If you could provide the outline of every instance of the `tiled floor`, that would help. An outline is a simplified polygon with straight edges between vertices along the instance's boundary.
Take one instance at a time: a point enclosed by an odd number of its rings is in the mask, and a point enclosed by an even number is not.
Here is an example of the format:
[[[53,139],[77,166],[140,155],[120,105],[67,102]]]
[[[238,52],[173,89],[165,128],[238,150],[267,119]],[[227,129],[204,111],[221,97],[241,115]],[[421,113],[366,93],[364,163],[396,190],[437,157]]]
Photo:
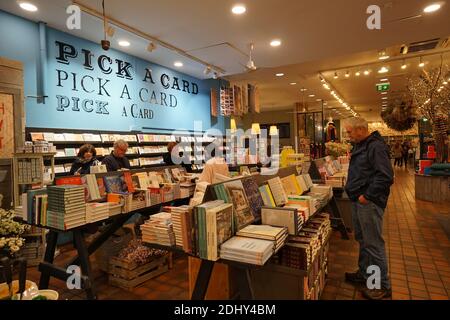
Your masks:
[[[450,205],[438,205],[422,201],[415,200],[414,175],[404,169],[396,169],[396,179],[392,189],[384,220],[384,236],[389,264],[389,270],[393,293],[392,299],[402,300],[407,299],[449,299],[450,293],[450,241],[448,236],[445,232],[441,222],[447,223],[447,231],[450,226]],[[359,290],[344,281],[344,271],[353,271],[357,268],[358,252],[358,243],[353,240],[349,241],[341,240],[338,233],[334,232],[330,245],[329,262],[329,276],[327,285],[322,296],[323,300],[336,299],[363,299]]]
[[[384,236],[389,263],[389,270],[392,283],[393,299],[449,299],[450,293],[450,241],[441,223],[450,223],[450,206],[440,205],[414,200],[414,175],[402,169],[396,169],[396,179],[385,215],[384,224]],[[147,282],[130,292],[108,285],[107,276],[93,266],[94,274],[94,281],[99,299],[188,299],[188,282],[187,261],[186,257],[174,260],[174,267],[169,272]],[[358,289],[344,281],[344,272],[356,270],[358,255],[358,244],[353,240],[341,240],[338,232],[334,232],[331,242],[329,258],[329,275],[322,299],[327,300],[343,299],[341,300],[364,299]],[[52,279],[49,286],[59,291],[61,299],[85,299],[83,291],[68,290],[62,281]],[[62,264],[74,254],[70,249],[62,248],[62,254],[55,260]],[[31,281],[39,282],[39,272],[34,268],[29,268],[28,277]]]

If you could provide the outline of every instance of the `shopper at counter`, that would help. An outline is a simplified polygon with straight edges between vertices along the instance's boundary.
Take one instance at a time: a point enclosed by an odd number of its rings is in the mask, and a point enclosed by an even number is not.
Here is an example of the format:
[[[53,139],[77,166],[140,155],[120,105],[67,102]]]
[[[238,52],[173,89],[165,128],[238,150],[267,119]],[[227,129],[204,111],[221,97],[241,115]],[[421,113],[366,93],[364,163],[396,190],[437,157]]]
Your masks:
[[[378,131],[369,134],[367,121],[361,118],[351,118],[345,126],[346,130],[351,141],[356,144],[352,152],[347,181],[345,189],[352,203],[352,215],[355,238],[359,243],[360,247],[359,254],[359,268],[355,273],[345,273],[346,280],[353,283],[362,284],[367,286],[363,291],[363,295],[369,299],[379,300],[391,296],[391,285],[388,276],[387,258],[385,251],[385,244],[382,233],[384,211],[387,205],[391,185],[393,184],[393,171],[387,146]]]
[[[72,165],[70,171],[70,175],[74,175],[89,174],[91,166],[99,165],[99,161],[96,158],[96,150],[94,146],[90,144],[85,144],[80,147],[77,158]]]
[[[107,170],[108,172],[121,170],[126,169],[130,169],[131,167],[129,161],[125,156],[128,148],[128,143],[123,140],[118,140],[114,142],[114,149],[111,154],[107,156],[103,159],[102,164],[106,165]]]

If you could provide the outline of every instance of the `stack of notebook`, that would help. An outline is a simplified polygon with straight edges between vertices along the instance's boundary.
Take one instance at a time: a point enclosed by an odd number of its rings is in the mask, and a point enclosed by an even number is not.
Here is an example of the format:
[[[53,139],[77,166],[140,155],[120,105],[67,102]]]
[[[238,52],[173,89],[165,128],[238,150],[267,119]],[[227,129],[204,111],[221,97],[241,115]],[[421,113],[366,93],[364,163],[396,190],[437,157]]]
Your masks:
[[[236,233],[237,236],[247,237],[252,238],[264,240],[268,240],[273,241],[275,254],[285,243],[288,236],[288,227],[275,227],[267,225],[249,225]]]
[[[175,246],[176,242],[175,236],[172,223],[171,214],[167,212],[163,212],[153,215],[140,227],[142,232],[142,241],[145,242],[158,244],[168,246]]]
[[[86,206],[86,223],[92,223],[98,221],[104,220],[109,218],[109,205],[108,201],[103,203],[87,203]]]
[[[48,186],[48,199],[47,226],[62,230],[65,230],[73,228],[86,224],[86,216],[85,195],[84,186],[66,185],[62,185],[58,186]]]
[[[259,265],[264,265],[267,261],[272,255],[274,251],[274,245],[273,241],[265,240],[243,237],[235,236],[223,243],[220,248],[220,258],[222,259],[236,261],[250,264]]]

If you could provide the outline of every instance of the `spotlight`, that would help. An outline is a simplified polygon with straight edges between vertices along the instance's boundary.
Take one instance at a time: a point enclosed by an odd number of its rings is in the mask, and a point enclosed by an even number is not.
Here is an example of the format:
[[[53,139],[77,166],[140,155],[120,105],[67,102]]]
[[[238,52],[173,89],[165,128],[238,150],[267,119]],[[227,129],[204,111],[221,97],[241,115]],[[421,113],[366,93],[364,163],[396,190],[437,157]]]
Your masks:
[[[354,74],[358,77],[362,74],[360,73],[362,72],[358,71]]]
[[[386,52],[384,51],[380,51],[379,54],[379,60],[386,60],[390,58],[390,56],[386,54]]]
[[[348,70],[345,75],[346,78],[349,78],[350,76],[350,74]]]
[[[368,76],[370,73],[370,71],[369,70],[365,70],[364,73],[364,75]]]
[[[334,79],[338,79],[338,77],[339,77],[337,72],[335,72],[334,77]]]
[[[206,67],[203,73],[206,75],[208,75],[211,71],[211,67],[210,66],[206,66]]]
[[[213,75],[213,79],[218,79],[219,76],[217,72],[214,72]]]
[[[147,51],[152,52],[157,48],[156,44],[152,42],[150,42],[147,47]]]

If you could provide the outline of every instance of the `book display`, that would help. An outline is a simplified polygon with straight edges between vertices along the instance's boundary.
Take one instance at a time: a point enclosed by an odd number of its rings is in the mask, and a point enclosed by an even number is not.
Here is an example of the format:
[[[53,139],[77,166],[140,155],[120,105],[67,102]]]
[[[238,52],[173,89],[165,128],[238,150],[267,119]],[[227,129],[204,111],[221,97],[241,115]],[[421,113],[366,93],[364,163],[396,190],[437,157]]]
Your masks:
[[[218,139],[201,135],[196,135],[174,134],[170,135],[160,134],[147,134],[143,133],[133,134],[126,133],[122,134],[114,133],[87,133],[83,132],[77,133],[35,132],[43,129],[27,129],[28,136],[34,144],[45,141],[56,147],[55,152],[56,152],[55,159],[56,163],[55,170],[58,175],[65,174],[69,172],[73,161],[76,157],[81,146],[86,143],[94,145],[97,153],[97,159],[101,160],[113,151],[113,143],[120,139],[126,141],[129,145],[126,155],[129,158],[130,164],[133,168],[138,168],[156,166],[161,166],[165,164],[163,155],[168,153],[167,144],[171,142],[175,142],[179,143],[179,148],[183,156],[183,160],[188,159],[192,171],[199,171],[203,170],[203,163],[206,159],[205,154],[205,147]],[[222,141],[219,145],[223,145]]]

